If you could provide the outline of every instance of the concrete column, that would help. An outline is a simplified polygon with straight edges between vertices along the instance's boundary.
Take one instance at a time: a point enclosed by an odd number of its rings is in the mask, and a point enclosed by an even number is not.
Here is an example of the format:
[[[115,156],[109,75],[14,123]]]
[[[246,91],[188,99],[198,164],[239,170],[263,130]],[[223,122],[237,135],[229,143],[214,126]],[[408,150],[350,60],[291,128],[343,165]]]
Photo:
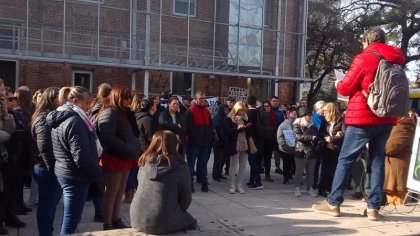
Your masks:
[[[149,95],[149,71],[147,70],[145,70],[144,75],[144,94],[147,98]]]

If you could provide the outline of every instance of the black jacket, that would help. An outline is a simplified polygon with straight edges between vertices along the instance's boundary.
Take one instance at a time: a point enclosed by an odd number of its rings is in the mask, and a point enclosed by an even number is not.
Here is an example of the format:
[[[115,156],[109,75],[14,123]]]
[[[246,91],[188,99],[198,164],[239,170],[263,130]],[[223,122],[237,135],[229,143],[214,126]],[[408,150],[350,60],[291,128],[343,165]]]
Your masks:
[[[331,141],[332,147],[334,151],[339,152],[341,149],[342,143],[343,143],[346,126],[344,124],[344,118],[342,117],[340,117],[336,123],[335,122],[332,128],[332,132]],[[328,122],[324,132],[327,135],[325,136],[330,136],[329,129],[330,131],[331,124],[329,123]],[[342,133],[342,135],[337,135],[338,131]],[[327,143],[327,147],[331,147],[331,145],[328,145]]]
[[[33,121],[31,130],[32,136],[36,143],[38,152],[35,158],[36,162],[35,164],[39,164],[42,167],[46,168],[51,171],[54,171],[55,159],[53,151],[53,148],[51,136],[51,126],[46,122],[47,112],[43,112],[38,115]]]
[[[225,135],[225,139],[226,143],[225,150],[229,156],[235,155],[237,152],[236,146],[238,137],[239,132],[246,132],[247,137],[248,139],[251,128],[242,128],[238,131],[238,125],[232,121],[232,119],[228,117],[227,116],[224,120],[223,124],[223,128]],[[248,122],[244,120],[244,125],[248,125]]]
[[[225,104],[221,104],[223,105],[219,105],[218,109],[215,116],[214,115],[213,120],[215,136],[213,144],[214,147],[225,148],[227,144],[226,141],[226,137],[225,132],[223,126],[224,120],[225,120],[227,116],[225,112]]]
[[[176,112],[175,118],[176,122],[176,124],[173,123],[172,117],[168,109],[167,109],[161,113],[158,120],[160,127],[164,130],[168,130],[173,132],[179,136],[182,140],[185,133],[186,129],[184,116],[179,112]],[[181,128],[178,126],[180,124]]]
[[[98,117],[98,121],[97,125],[99,130],[99,137],[102,145],[105,152],[120,158],[128,160],[137,160],[140,156],[140,145],[131,125],[128,118],[125,123],[118,120],[118,115],[116,110],[111,108],[107,108],[99,113]]]
[[[56,160],[54,170],[57,177],[75,180],[83,182],[90,183],[97,181],[100,177],[101,173],[98,162],[98,155],[96,147],[95,136],[94,131],[90,132],[86,125],[76,112],[73,111],[70,107],[63,105],[56,110],[49,113],[46,119],[47,125],[51,126],[51,136],[53,147],[54,156]]]
[[[300,158],[309,159],[313,159],[317,158],[317,149],[316,147],[322,143],[322,138],[317,128],[313,125],[307,126],[306,122],[304,117],[300,118],[297,118],[293,124],[293,130],[296,141],[295,150],[295,157]]]
[[[152,139],[153,134],[157,131],[157,125],[152,115],[148,112],[138,112],[134,115],[136,116],[136,120],[137,126],[139,130],[139,136],[138,141],[140,144],[141,150],[142,152],[146,151],[149,146]]]

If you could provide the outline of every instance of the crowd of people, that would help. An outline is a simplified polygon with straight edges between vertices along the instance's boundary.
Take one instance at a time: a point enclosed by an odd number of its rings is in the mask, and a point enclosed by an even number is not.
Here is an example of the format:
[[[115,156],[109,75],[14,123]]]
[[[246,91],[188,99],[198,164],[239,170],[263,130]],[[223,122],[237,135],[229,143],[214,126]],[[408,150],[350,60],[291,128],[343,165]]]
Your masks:
[[[344,115],[335,102],[317,101],[311,109],[304,98],[296,105],[280,104],[276,95],[267,101],[260,101],[254,96],[249,96],[246,101],[236,101],[231,97],[219,102],[216,114],[212,117],[204,93],[196,92],[194,98],[171,96],[166,100],[166,107],[162,106],[160,96],[147,97],[125,87],[113,87],[108,84],[101,84],[95,97],[85,88],[77,86],[59,88],[51,87],[32,93],[27,86],[19,87],[14,93],[0,81],[0,236],[9,233],[4,226],[20,228],[27,225],[17,217],[30,211],[23,199],[23,187],[31,182],[30,200],[37,206],[37,222],[39,235],[54,235],[53,224],[57,205],[63,198],[64,210],[60,234],[73,234],[80,222],[86,200],[92,200],[95,208],[94,222],[103,222],[103,230],[129,228],[121,219],[121,204],[131,202],[130,211],[131,227],[143,232],[154,234],[166,234],[195,228],[198,222],[187,211],[198,182],[202,192],[209,192],[208,161],[213,152],[212,180],[218,182],[226,182],[226,192],[244,194],[250,190],[264,190],[263,182],[273,182],[272,173],[283,174],[283,184],[294,184],[294,197],[305,195],[327,197],[326,201],[313,206],[314,210],[338,217],[345,187],[351,188],[351,178],[356,188],[353,198],[364,199],[368,202],[368,218],[375,220],[385,192],[388,201],[400,204],[406,193],[406,178],[416,122],[416,115],[413,111],[399,119],[378,118],[369,113],[352,94],[358,85],[346,78],[337,85],[339,93],[352,96]],[[372,38],[367,37],[366,46],[379,47]],[[353,66],[348,74],[356,73]],[[273,157],[275,170],[271,170]],[[247,164],[250,171],[246,174]],[[376,31],[366,36],[381,32]],[[364,179],[375,179],[370,182]]]

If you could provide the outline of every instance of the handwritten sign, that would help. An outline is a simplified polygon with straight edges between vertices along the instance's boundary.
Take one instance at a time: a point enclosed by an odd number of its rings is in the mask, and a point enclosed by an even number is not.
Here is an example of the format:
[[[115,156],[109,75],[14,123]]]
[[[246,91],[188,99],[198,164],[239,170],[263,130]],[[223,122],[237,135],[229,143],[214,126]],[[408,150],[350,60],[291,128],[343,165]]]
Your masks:
[[[228,97],[232,97],[237,101],[246,101],[248,97],[248,90],[244,88],[236,87],[229,87]]]

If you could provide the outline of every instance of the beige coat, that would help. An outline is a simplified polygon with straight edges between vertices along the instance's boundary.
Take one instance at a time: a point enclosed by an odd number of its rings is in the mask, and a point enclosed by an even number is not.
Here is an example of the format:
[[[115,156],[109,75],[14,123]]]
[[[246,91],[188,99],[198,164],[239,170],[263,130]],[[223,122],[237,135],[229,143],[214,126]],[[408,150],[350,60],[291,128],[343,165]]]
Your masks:
[[[399,120],[392,130],[389,138],[386,144],[385,174],[384,189],[385,193],[405,193],[407,190],[406,186],[412,148],[415,133],[415,129],[416,125],[414,119],[408,117],[404,117]]]

